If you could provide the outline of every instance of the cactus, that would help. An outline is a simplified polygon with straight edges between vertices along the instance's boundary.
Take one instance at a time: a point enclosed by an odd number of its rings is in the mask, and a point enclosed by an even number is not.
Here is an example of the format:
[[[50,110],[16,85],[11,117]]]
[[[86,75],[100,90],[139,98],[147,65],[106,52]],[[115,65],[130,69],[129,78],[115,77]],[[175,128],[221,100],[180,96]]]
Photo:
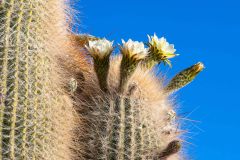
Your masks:
[[[131,40],[124,42],[120,49],[122,56],[111,58],[109,57],[113,50],[112,43],[104,39],[95,39],[91,36],[89,42],[85,43],[83,39],[87,41],[86,34],[82,37],[78,38],[81,46],[85,46],[86,51],[93,57],[93,66],[91,71],[85,77],[84,83],[80,86],[84,89],[79,92],[75,91],[75,98],[78,110],[82,120],[82,124],[79,124],[81,129],[78,133],[81,150],[79,154],[80,159],[133,160],[170,160],[181,159],[181,155],[180,151],[182,144],[180,137],[181,131],[176,116],[173,105],[169,96],[176,90],[181,88],[192,81],[197,74],[202,70],[203,66],[201,63],[185,70],[173,78],[167,86],[163,86],[162,80],[155,75],[152,69],[155,65],[161,63],[170,64],[169,58],[176,56],[174,47],[164,39],[160,39],[155,35],[149,39],[148,48],[145,48],[143,43]]]
[[[172,160],[181,158],[180,150],[182,145],[180,137],[181,133],[170,95],[174,92],[190,83],[203,69],[203,63],[198,63],[180,72],[164,87],[162,81],[155,75],[152,69],[156,64],[162,63],[171,65],[169,58],[176,57],[174,46],[168,43],[165,38],[159,39],[156,35],[149,37],[148,48],[141,42],[129,40],[120,47],[121,56],[110,58],[114,49],[113,42],[92,36],[84,35],[75,35],[69,34],[67,20],[71,19],[66,12],[66,5],[63,0],[40,1],[30,0],[1,0],[0,5],[0,130],[0,159],[61,159],[73,159],[146,160]],[[87,63],[88,59],[78,53],[83,46],[93,59],[93,65]],[[74,101],[74,104],[65,90],[66,85]],[[79,115],[77,119],[74,108]],[[62,75],[69,77],[64,79]]]
[[[62,77],[60,79],[60,66],[57,65],[57,58],[65,54],[69,49],[65,45],[69,40],[66,21],[65,7],[64,0],[40,0],[2,0],[0,3],[0,93],[1,97],[0,112],[0,159],[52,159],[71,159],[72,155],[70,147],[72,147],[72,130],[74,126],[74,116],[71,101],[63,90]]]

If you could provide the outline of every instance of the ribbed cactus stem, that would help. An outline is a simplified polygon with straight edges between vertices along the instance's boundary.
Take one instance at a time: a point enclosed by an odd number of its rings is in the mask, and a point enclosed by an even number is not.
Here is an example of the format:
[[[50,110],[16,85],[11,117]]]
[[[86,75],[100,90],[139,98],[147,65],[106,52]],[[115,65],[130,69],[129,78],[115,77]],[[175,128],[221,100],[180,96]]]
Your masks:
[[[137,160],[141,160],[142,158],[142,154],[141,156],[143,150],[143,146],[144,146],[142,134],[143,130],[142,125],[140,121],[140,112],[139,108],[135,108],[133,115],[135,118],[135,133],[134,137],[135,141],[134,148],[134,158]]]
[[[110,159],[115,159],[124,160],[131,159],[131,157],[134,157],[134,159],[141,159],[141,152],[142,146],[141,131],[140,127],[141,125],[139,121],[139,112],[131,106],[131,96],[136,89],[136,85],[130,85],[128,91],[127,97],[118,97],[115,102],[114,111],[113,123],[111,144],[110,147],[112,149],[112,153],[110,155]]]
[[[131,105],[131,101],[130,96],[133,95],[137,88],[136,84],[131,84],[129,87],[127,96],[124,100],[125,112],[125,121],[124,140],[124,159],[127,160],[131,159],[132,156],[134,152],[134,144],[135,140],[132,136],[132,134],[134,138],[135,131],[134,130],[134,115],[133,117],[134,112],[133,107]]]
[[[125,143],[124,145],[125,139],[125,135],[126,127],[125,123],[126,119],[126,112],[127,110],[125,105],[124,104],[124,98],[121,99],[120,112],[120,125],[119,138],[118,147],[119,157],[118,155],[119,160],[124,160],[124,154],[125,152],[124,153]]]
[[[67,97],[64,92],[60,80],[54,78],[59,76],[58,69],[54,68],[57,64],[57,60],[55,56],[60,54],[58,48],[62,40],[67,40],[67,26],[65,22],[64,1],[49,1],[19,0],[6,0],[0,2],[0,94],[2,97],[0,108],[0,159],[21,159],[25,160],[30,159],[65,159],[70,157],[69,146],[69,142],[65,141],[70,134],[65,134],[66,130],[70,130],[72,122],[69,122],[72,116],[72,109],[68,99],[60,100],[57,101],[56,99],[63,96]],[[67,50],[63,45],[59,48],[63,54]],[[61,20],[57,23],[53,23],[56,19]],[[62,116],[69,120],[63,121]],[[60,153],[65,150],[66,154]],[[54,9],[54,14],[50,11]],[[60,128],[60,124],[65,127]],[[67,128],[65,124],[69,124]],[[60,140],[60,137],[65,140]]]
[[[142,135],[143,135],[142,125],[140,121],[141,117],[140,112],[140,108],[137,107],[133,108],[132,103],[134,103],[134,102],[131,98],[136,91],[137,89],[137,84],[132,84],[129,86],[128,95],[127,93],[128,99],[127,97],[125,106],[129,112],[129,116],[131,119],[132,120],[128,122],[129,124],[130,138],[131,139],[130,142],[132,141],[129,146],[130,153],[129,155],[130,158],[138,160],[142,159],[141,156],[141,155],[143,148],[144,142],[143,144],[143,139]],[[128,136],[128,131],[126,131],[126,136]],[[126,154],[128,154],[128,152],[126,149]]]
[[[125,135],[125,119],[129,117],[125,117],[126,115],[126,109],[128,113],[128,111],[127,107],[129,107],[130,106],[125,106],[124,99],[122,95],[125,91],[128,85],[128,81],[134,72],[139,62],[139,60],[133,58],[126,54],[123,54],[123,55],[120,68],[120,81],[118,90],[120,94],[120,95],[117,96],[116,101],[114,108],[115,113],[113,117],[113,125],[112,136],[110,144],[111,144],[110,148],[112,149],[112,152],[110,156],[110,159],[116,157],[114,158],[118,157],[120,159],[124,159],[124,145],[125,139],[124,141]]]
[[[204,69],[204,65],[200,62],[196,64],[186,69],[185,69],[176,75],[168,84],[164,89],[166,93],[170,94],[182,88],[188,84],[192,81],[193,81],[196,76]]]
[[[14,0],[12,0],[9,2],[10,3],[5,5],[5,3],[2,4],[2,7],[6,7],[9,9],[4,12],[6,13],[1,13],[6,15],[6,20],[4,20],[2,21],[3,27],[3,32],[5,35],[2,47],[1,48],[2,58],[0,59],[2,60],[1,64],[0,64],[2,68],[1,71],[2,71],[1,78],[1,87],[3,98],[3,102],[1,108],[1,119],[2,121],[0,127],[1,125],[1,133],[5,133],[9,135],[9,137],[4,136],[4,134],[1,135],[1,148],[7,147],[5,148],[8,149],[9,149],[10,157],[12,157],[12,150],[5,145],[4,143],[7,143],[11,144],[10,139],[12,135],[10,135],[11,130],[9,129],[12,127],[11,122],[14,118],[7,117],[9,116],[4,113],[8,113],[11,117],[11,108],[10,110],[6,107],[7,103],[6,104],[7,98],[6,96],[8,91],[7,86],[8,64],[9,45],[10,45],[9,38],[10,40],[10,27],[11,23],[10,18],[12,15],[13,6]],[[2,152],[1,157],[2,158],[4,159],[6,154]],[[8,125],[8,128],[4,127],[6,123],[7,127]]]
[[[30,102],[28,98],[29,96],[29,57],[29,49],[30,29],[30,25],[32,21],[33,15],[33,5],[31,2],[29,5],[29,10],[28,14],[29,14],[26,21],[26,37],[24,42],[26,42],[26,44],[24,48],[23,57],[23,67],[21,71],[22,75],[22,81],[26,82],[22,89],[23,91],[24,98],[22,100],[22,105],[25,106],[26,106],[23,110],[22,117],[23,115],[22,126],[23,124],[22,135],[22,143],[20,147],[22,150],[21,154],[23,159],[27,159],[27,135],[28,128],[27,119],[29,114]],[[25,14],[27,14],[26,12]]]
[[[124,100],[125,108],[126,106],[125,111],[125,119],[124,126],[125,124],[124,137],[125,135],[124,140],[124,158],[125,160],[129,160],[131,157],[132,152],[131,148],[132,142],[131,138],[132,132],[133,119],[132,112],[133,112],[130,100],[131,99],[127,98]]]
[[[113,107],[114,114],[113,117],[113,124],[111,133],[110,138],[110,149],[109,158],[112,159],[116,159],[118,156],[118,151],[119,137],[120,134],[119,134],[121,126],[120,127],[121,122],[120,109],[122,101],[122,99],[119,95],[118,97],[116,97],[115,103]]]
[[[20,50],[19,46],[21,45],[20,36],[20,30],[22,26],[22,24],[21,22],[23,18],[23,9],[24,5],[23,0],[20,0],[19,2],[19,6],[14,6],[16,7],[20,8],[19,9],[17,13],[18,17],[12,22],[17,25],[16,28],[16,32],[14,35],[15,37],[13,38],[15,41],[16,46],[13,47],[13,50],[15,50],[15,53],[11,52],[12,55],[9,56],[14,57],[11,62],[9,59],[9,64],[14,64],[11,66],[9,65],[8,71],[9,69],[10,73],[12,69],[14,72],[7,75],[9,76],[8,78],[10,82],[8,87],[9,89],[9,93],[7,93],[7,95],[11,95],[12,93],[12,96],[9,96],[9,102],[7,99],[6,102],[8,106],[12,106],[11,123],[10,139],[9,142],[5,141],[5,142],[10,144],[10,153],[9,157],[12,159],[16,158],[15,157],[15,147],[18,146],[17,142],[15,142],[16,137],[15,136],[15,132],[19,132],[19,129],[15,129],[19,127],[20,126],[16,126],[17,124],[17,114],[21,114],[21,112],[19,113],[17,113],[17,108],[19,104],[19,91],[20,87],[19,82],[19,66]],[[7,154],[6,159],[8,156]]]

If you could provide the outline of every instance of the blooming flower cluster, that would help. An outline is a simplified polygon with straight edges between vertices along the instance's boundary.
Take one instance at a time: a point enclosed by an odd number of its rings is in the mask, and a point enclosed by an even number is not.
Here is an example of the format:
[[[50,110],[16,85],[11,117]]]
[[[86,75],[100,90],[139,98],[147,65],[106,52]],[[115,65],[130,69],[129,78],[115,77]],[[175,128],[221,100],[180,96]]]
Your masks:
[[[127,41],[122,40],[122,45],[120,45],[120,49],[122,56],[120,68],[120,75],[119,92],[122,93],[126,90],[127,82],[134,72],[139,64],[145,69],[149,69],[153,68],[157,64],[162,63],[171,65],[170,61],[169,59],[177,56],[176,51],[173,44],[169,44],[164,37],[159,38],[155,33],[153,36],[148,36],[149,40],[147,44],[148,47],[145,47],[144,43],[130,39]],[[113,41],[109,41],[105,38],[101,39],[92,39],[88,41],[88,45],[85,46],[88,51],[94,59],[94,68],[97,74],[100,84],[101,89],[107,92],[108,87],[107,84],[107,77],[109,69],[110,55],[113,50]],[[189,83],[204,69],[204,65],[200,62],[182,71],[174,77],[168,85],[164,89],[166,93],[171,93],[185,86]],[[169,113],[169,117],[174,117],[174,113]]]
[[[129,39],[126,43],[123,39],[122,41],[122,45],[120,47],[121,52],[123,55],[133,59],[138,60],[146,59],[145,61],[146,63],[150,63],[154,61],[155,64],[162,62],[170,64],[169,58],[173,58],[178,54],[175,54],[176,49],[175,49],[173,44],[169,44],[165,38],[164,37],[160,38],[159,39],[155,33],[153,36],[148,36],[149,40],[148,45],[149,48],[146,48],[143,42],[135,41],[131,39]],[[93,57],[101,59],[110,55],[113,50],[113,41],[108,41],[107,39],[103,38],[104,39],[91,40],[87,43],[89,44],[85,46],[86,48]]]

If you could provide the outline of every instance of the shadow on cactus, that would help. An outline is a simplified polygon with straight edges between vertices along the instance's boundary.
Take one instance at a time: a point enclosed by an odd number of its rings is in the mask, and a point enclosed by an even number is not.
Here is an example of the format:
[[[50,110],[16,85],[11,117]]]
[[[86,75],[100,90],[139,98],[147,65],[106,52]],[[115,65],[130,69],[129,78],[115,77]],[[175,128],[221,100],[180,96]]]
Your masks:
[[[120,46],[121,55],[114,57],[110,56],[114,49],[113,42],[103,39],[92,37],[78,35],[79,44],[84,46],[85,50],[93,59],[93,66],[90,74],[85,77],[81,92],[75,92],[75,99],[81,103],[78,109],[82,119],[81,128],[81,133],[79,133],[79,141],[81,142],[82,150],[79,156],[83,159],[91,159],[128,160],[132,159],[141,160],[167,160],[181,159],[182,155],[180,151],[183,141],[179,138],[181,133],[176,117],[177,117],[170,99],[169,95],[191,82],[203,68],[203,63],[198,63],[180,72],[164,87],[162,83],[163,80],[158,78],[154,73],[152,68],[157,64],[162,63],[171,65],[169,58],[176,57],[174,46],[168,43],[165,38],[159,38],[155,35],[150,37],[146,47],[143,42],[128,40],[126,43],[124,40]]]

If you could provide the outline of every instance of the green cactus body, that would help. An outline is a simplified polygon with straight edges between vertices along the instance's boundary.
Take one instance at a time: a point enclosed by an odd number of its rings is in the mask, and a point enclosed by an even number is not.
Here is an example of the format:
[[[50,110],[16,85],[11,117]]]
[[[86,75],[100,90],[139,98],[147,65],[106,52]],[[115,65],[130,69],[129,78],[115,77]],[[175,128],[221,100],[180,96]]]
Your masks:
[[[0,89],[1,93],[0,122],[0,159],[70,159],[70,155],[71,135],[70,131],[73,125],[72,108],[68,98],[62,90],[63,87],[60,82],[58,77],[59,73],[55,66],[56,64],[56,56],[66,52],[67,48],[63,47],[62,43],[68,41],[67,34],[67,26],[65,23],[64,1],[58,0],[49,1],[45,0],[41,1],[27,0],[5,0],[0,2]]]

